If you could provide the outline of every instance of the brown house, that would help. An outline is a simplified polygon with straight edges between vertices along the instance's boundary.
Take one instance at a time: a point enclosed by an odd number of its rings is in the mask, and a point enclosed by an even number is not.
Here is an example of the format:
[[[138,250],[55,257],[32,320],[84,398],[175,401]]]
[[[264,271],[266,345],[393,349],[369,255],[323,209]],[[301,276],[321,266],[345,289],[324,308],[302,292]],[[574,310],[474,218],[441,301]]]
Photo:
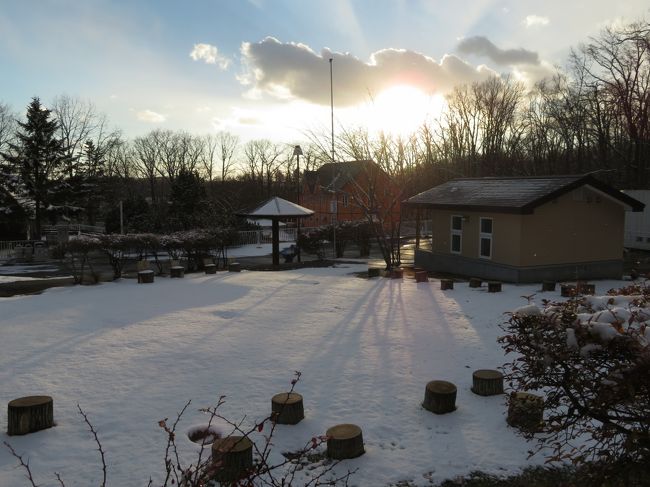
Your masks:
[[[325,164],[315,171],[304,171],[299,204],[314,211],[314,215],[303,220],[302,226],[319,226],[342,221],[355,221],[365,219],[366,215],[364,208],[375,208],[385,218],[399,219],[400,205],[400,191],[385,172],[374,161],[368,160],[360,160]]]
[[[432,223],[432,238],[430,249],[418,248],[415,255],[415,265],[430,270],[514,282],[532,282],[544,280],[567,280],[597,278],[621,278],[623,269],[623,246],[625,211],[643,211],[644,204],[589,175],[545,177],[456,179],[414,196],[405,202],[406,206],[415,209]]]

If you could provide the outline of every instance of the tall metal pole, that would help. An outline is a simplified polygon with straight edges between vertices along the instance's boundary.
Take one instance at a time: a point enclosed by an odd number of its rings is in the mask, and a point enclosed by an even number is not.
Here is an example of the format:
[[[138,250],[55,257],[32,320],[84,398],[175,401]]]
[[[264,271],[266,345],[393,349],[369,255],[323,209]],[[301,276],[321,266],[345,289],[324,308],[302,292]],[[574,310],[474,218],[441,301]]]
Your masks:
[[[300,205],[300,172],[299,157],[302,152],[300,146],[295,146],[294,151],[296,155],[297,163],[297,204]],[[300,228],[300,217],[296,217],[296,246],[299,246]],[[297,262],[301,264],[301,253],[302,252],[298,251],[297,258]]]
[[[334,128],[334,115],[333,92],[333,58],[329,58],[330,70],[330,87],[331,109],[331,139],[332,171],[332,188],[334,192],[334,220],[332,225],[333,229],[334,258],[337,258],[336,243],[336,230],[338,206],[337,196],[335,184],[336,175],[335,158]]]

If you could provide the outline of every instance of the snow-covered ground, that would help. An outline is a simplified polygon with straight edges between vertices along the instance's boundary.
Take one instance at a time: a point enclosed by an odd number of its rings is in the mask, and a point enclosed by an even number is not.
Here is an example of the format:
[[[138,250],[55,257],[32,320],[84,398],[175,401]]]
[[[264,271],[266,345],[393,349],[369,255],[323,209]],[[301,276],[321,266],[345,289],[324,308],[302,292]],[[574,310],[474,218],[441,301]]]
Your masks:
[[[6,437],[6,417],[1,418],[2,438],[28,457],[39,485],[56,485],[53,472],[59,472],[68,486],[96,485],[101,478],[98,454],[76,406],[80,404],[90,417],[107,452],[108,486],[144,486],[152,475],[154,483],[162,477],[165,436],[156,423],[163,418],[173,418],[189,398],[193,401],[179,429],[183,433],[207,420],[197,409],[214,404],[222,393],[228,397],[222,412],[234,421],[246,416],[245,425],[269,414],[271,396],[287,389],[296,369],[304,374],[296,390],[304,395],[306,418],[296,426],[278,426],[273,459],[278,460],[282,451],[295,450],[334,424],[351,422],[362,426],[367,454],[341,463],[339,471],[358,468],[351,484],[362,486],[382,486],[404,479],[421,486],[478,469],[504,474],[544,459],[526,459],[529,445],[505,424],[505,397],[478,397],[470,391],[473,369],[498,367],[506,361],[497,340],[504,312],[526,304],[521,296],[536,293],[539,285],[504,285],[502,294],[490,294],[458,282],[454,290],[441,292],[439,281],[416,284],[413,280],[361,279],[350,273],[367,269],[365,265],[349,264],[333,268],[270,272],[219,273],[215,275],[189,275],[184,279],[156,278],[154,285],[139,285],[132,279],[92,286],[56,288],[39,295],[5,298],[0,301],[0,403],[23,395],[53,395],[56,427],[22,437]],[[427,381],[436,379],[453,381],[458,387],[457,411],[438,417],[420,407]],[[23,471],[5,448],[0,448],[0,486],[27,485]],[[182,456],[189,463],[198,447],[181,434],[178,438]],[[620,282],[597,282],[597,292],[604,292]],[[559,293],[538,293],[548,298],[559,298]]]

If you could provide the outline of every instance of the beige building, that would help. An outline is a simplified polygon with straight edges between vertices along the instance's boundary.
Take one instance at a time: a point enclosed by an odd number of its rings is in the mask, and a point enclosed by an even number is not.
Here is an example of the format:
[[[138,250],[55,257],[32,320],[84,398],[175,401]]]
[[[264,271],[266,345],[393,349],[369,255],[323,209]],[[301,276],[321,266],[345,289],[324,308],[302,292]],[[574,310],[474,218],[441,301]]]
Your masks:
[[[623,269],[623,247],[625,211],[643,211],[644,204],[589,175],[548,177],[459,179],[450,181],[415,196],[405,202],[406,206],[417,210],[421,218],[429,218],[432,224],[432,238],[429,249],[416,248],[415,265],[430,270],[514,282],[532,282],[544,280],[567,280],[597,278],[621,278]]]

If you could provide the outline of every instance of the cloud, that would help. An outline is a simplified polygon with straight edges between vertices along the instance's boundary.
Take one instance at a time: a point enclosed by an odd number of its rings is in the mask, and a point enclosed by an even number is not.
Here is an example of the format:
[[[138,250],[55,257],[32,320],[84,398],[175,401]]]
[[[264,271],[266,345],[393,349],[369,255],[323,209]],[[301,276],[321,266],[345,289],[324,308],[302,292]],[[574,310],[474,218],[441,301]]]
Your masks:
[[[535,15],[529,15],[524,19],[524,23],[527,27],[544,26],[548,25],[550,21],[548,17],[541,16]]]
[[[165,122],[167,117],[164,115],[153,111],[148,109],[146,109],[136,113],[136,116],[139,120],[150,123],[160,123]]]
[[[517,49],[503,49],[499,48],[487,38],[483,36],[476,36],[462,39],[458,46],[458,50],[464,54],[474,55],[487,57],[495,63],[501,65],[520,65],[525,64],[534,65],[538,65],[540,61],[538,53],[521,48]]]
[[[209,44],[200,43],[194,45],[193,49],[190,53],[191,58],[196,61],[202,60],[207,64],[216,64],[223,70],[227,70],[231,60],[219,54],[217,47]]]
[[[481,80],[497,73],[483,66],[475,67],[453,55],[446,55],[439,61],[413,51],[393,49],[385,49],[373,53],[367,63],[347,53],[337,53],[325,48],[318,54],[307,45],[298,43],[283,43],[270,36],[257,43],[243,43],[241,49],[244,72],[237,79],[250,88],[252,95],[266,93],[282,99],[299,99],[327,106],[330,101],[330,85],[329,58],[333,59],[334,100],[338,106],[349,106],[365,101],[389,87],[401,84],[416,87],[428,94],[447,93],[457,84]]]

